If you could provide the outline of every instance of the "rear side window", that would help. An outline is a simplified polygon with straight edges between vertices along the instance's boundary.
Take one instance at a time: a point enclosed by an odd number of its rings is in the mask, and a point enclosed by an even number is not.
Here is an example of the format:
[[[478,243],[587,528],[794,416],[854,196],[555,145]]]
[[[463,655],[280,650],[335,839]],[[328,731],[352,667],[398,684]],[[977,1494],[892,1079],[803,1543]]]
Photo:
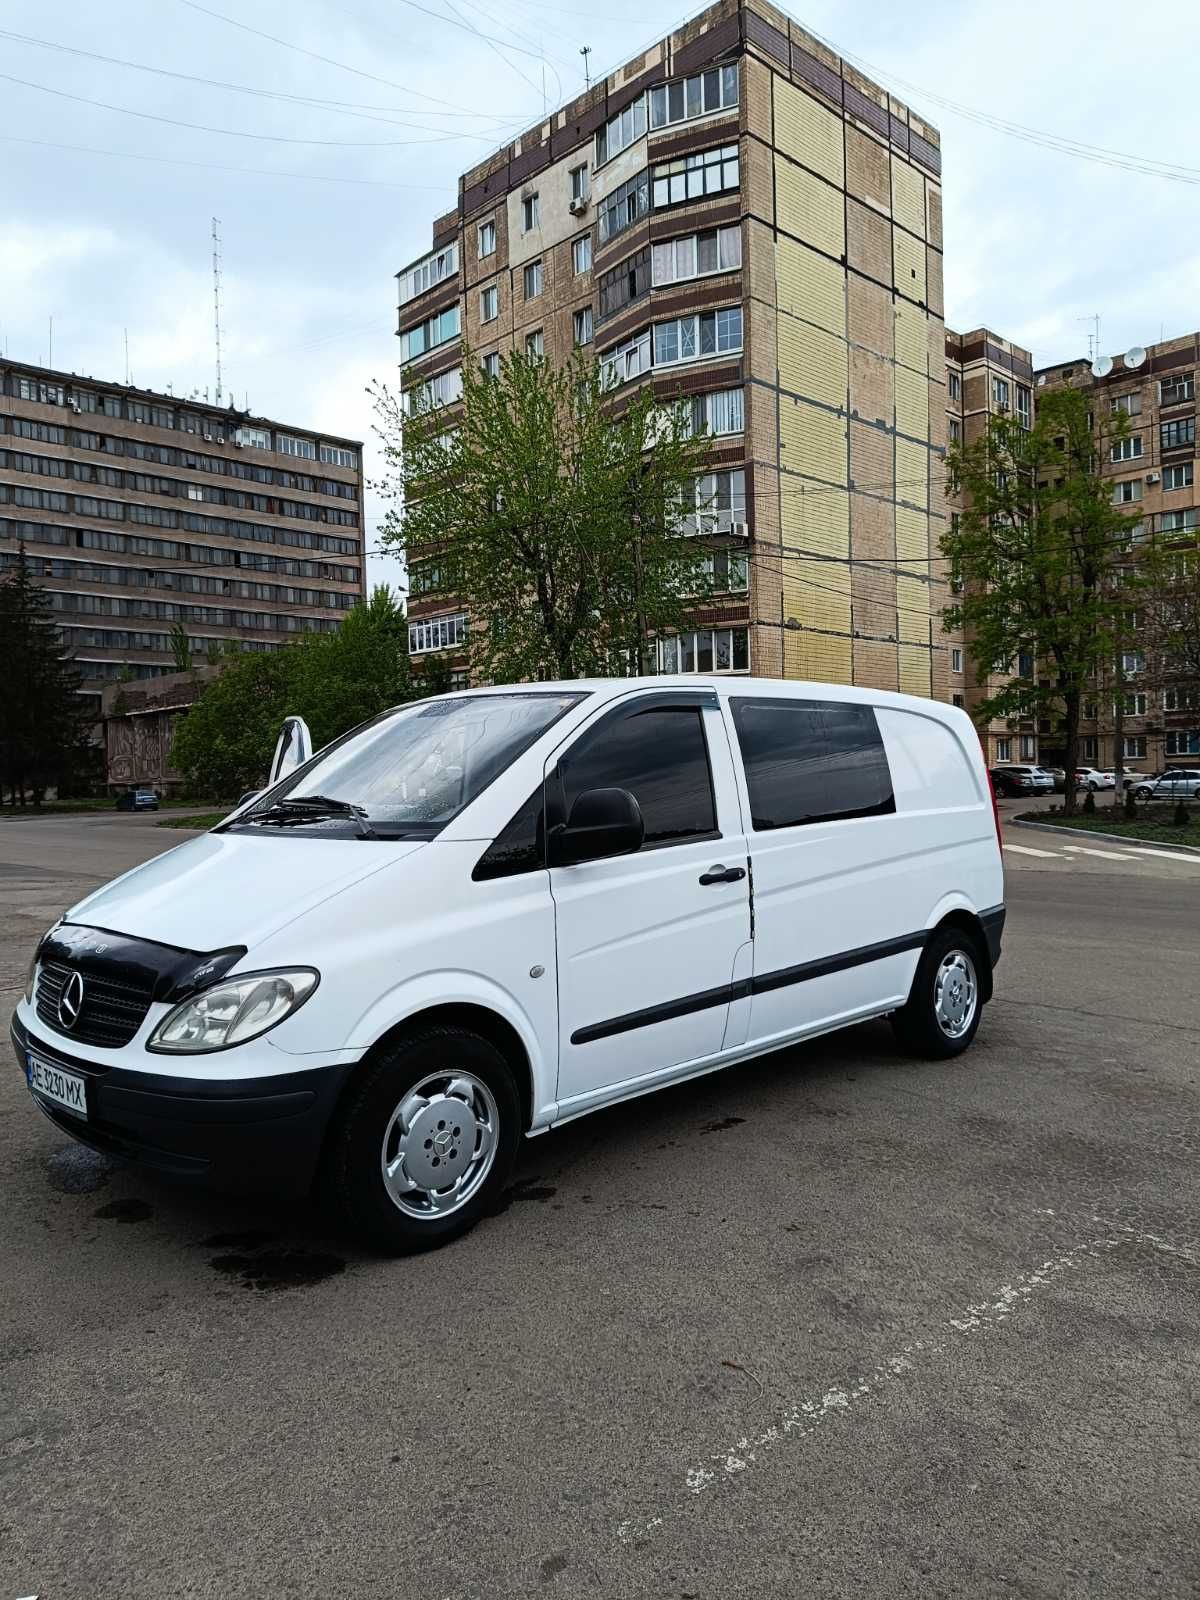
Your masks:
[[[733,697],[731,704],[749,792],[753,829],[762,831],[817,822],[884,815],[895,811],[891,774],[873,708],[847,703]]]
[[[633,793],[642,811],[645,827],[644,847],[672,845],[717,834],[715,805],[701,710],[696,707],[659,707],[628,715],[603,725],[565,755],[559,765],[567,815],[577,795],[593,788],[621,787]]]

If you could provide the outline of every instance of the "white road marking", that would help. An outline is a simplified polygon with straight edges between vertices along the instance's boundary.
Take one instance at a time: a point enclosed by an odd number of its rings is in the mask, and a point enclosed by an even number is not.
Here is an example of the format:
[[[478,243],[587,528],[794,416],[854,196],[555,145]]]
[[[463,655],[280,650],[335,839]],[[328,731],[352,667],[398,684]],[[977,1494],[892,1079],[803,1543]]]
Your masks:
[[[1004,851],[1049,859],[1062,859],[1060,853],[1008,843],[1004,843]]]
[[[1125,1245],[1143,1246],[1200,1266],[1198,1256],[1154,1234],[1119,1225],[1110,1232],[1050,1258],[999,1287],[990,1298],[967,1306],[935,1327],[927,1338],[911,1340],[863,1374],[799,1399],[762,1433],[742,1437],[723,1450],[710,1454],[703,1463],[685,1468],[680,1488],[693,1497],[711,1490],[714,1485],[759,1466],[768,1453],[793,1437],[808,1438],[835,1416],[849,1417],[865,1405],[886,1398],[890,1386],[905,1381],[905,1375],[966,1338],[996,1328],[1021,1309],[1058,1276]],[[666,1524],[662,1510],[650,1517],[626,1518],[617,1525],[617,1537],[624,1545],[638,1542]]]
[[[1064,850],[1072,853],[1089,855],[1105,860],[1116,860],[1125,861],[1137,859],[1132,855],[1109,851],[1102,851],[1086,847],[1074,846],[1063,846]]]
[[[1152,856],[1177,862],[1181,861],[1191,865],[1200,866],[1200,856],[1191,856],[1168,850],[1138,847],[1135,853],[1140,856]]]

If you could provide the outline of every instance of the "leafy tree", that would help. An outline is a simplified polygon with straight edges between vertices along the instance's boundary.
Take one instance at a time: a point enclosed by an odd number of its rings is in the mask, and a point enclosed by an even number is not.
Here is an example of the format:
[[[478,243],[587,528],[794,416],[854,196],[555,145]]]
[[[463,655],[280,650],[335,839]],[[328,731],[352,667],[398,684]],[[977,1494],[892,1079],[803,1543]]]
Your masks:
[[[403,550],[431,589],[455,596],[471,616],[469,648],[473,676],[494,681],[609,674],[645,660],[651,635],[679,628],[687,616],[687,598],[707,592],[703,541],[684,535],[680,513],[704,468],[705,440],[693,435],[690,403],[660,404],[647,388],[615,396],[598,365],[578,352],[562,367],[517,353],[502,358],[498,377],[488,377],[466,351],[462,412],[452,424],[437,407],[406,416],[387,390],[375,388],[378,426],[392,475],[380,488],[396,502],[381,531],[382,540]]]
[[[169,647],[171,651],[176,671],[183,672],[190,670],[192,663],[191,643],[185,627],[182,622],[176,621],[168,632]]]
[[[189,791],[231,798],[264,782],[283,718],[297,709],[289,700],[289,648],[276,653],[242,653],[202,689],[199,698],[181,719],[173,740],[171,762],[184,776]]]
[[[385,586],[376,587],[369,601],[349,610],[336,634],[306,634],[288,654],[290,711],[305,717],[317,748],[376,713],[411,696],[407,643],[407,623],[395,596]]]
[[[93,719],[88,701],[79,694],[80,676],[65,653],[47,591],[34,582],[22,544],[17,564],[0,582],[0,680],[5,688],[0,700],[0,790],[9,787],[13,806],[22,805],[27,791],[39,807],[48,786],[70,786],[72,780],[89,773],[94,766],[91,743]]]
[[[949,454],[950,490],[962,490],[964,507],[957,524],[942,540],[942,550],[961,593],[943,612],[946,628],[964,628],[968,649],[981,677],[1006,673],[1022,652],[1042,661],[1045,671],[1012,678],[978,705],[980,719],[1062,716],[1068,773],[1077,766],[1080,711],[1087,681],[1104,672],[1120,644],[1131,601],[1131,589],[1114,581],[1115,569],[1130,546],[1134,521],[1111,505],[1111,488],[1099,471],[1086,395],[1066,388],[1040,399],[1032,429],[1010,414],[991,416],[984,437]],[[1068,783],[1063,809],[1074,811],[1077,797]]]
[[[1174,688],[1200,699],[1200,552],[1195,548],[1174,550],[1161,544],[1146,550],[1141,565],[1144,580],[1137,602],[1142,625],[1138,633],[1147,658],[1148,681],[1158,688]]]

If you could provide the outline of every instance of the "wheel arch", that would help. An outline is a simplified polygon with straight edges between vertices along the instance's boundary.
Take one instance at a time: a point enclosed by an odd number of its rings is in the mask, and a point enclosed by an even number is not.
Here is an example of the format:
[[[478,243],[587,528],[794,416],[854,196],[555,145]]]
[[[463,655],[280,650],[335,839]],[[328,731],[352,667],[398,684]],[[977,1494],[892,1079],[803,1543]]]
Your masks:
[[[957,905],[945,912],[929,929],[930,936],[950,927],[960,929],[970,935],[978,951],[981,997],[984,1004],[991,1000],[993,993],[993,972],[987,937],[978,914],[965,905]]]

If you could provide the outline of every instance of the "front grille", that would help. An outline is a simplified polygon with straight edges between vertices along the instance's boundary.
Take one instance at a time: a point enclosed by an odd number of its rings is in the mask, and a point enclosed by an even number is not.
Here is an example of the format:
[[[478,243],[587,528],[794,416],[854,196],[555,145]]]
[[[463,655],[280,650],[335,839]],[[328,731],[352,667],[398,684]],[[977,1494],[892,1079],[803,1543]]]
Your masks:
[[[57,1033],[76,1041],[101,1047],[115,1048],[129,1043],[137,1032],[149,1009],[153,991],[152,986],[120,982],[83,971],[84,997],[78,1020],[68,1031],[59,1020],[58,1005],[65,985],[75,968],[53,961],[44,961],[39,965],[36,993],[36,1009],[39,1019]]]

